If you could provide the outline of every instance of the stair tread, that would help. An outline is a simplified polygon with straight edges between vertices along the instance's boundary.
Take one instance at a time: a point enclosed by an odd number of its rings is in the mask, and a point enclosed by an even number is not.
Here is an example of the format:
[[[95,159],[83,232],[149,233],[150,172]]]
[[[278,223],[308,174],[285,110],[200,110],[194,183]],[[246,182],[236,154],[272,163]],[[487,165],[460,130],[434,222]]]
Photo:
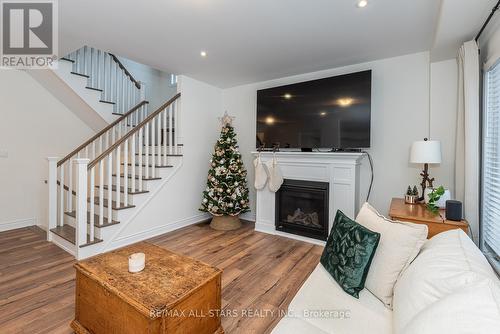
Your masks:
[[[101,92],[104,90],[101,89],[88,86],[84,87],[91,90],[99,91]]]
[[[171,168],[174,166],[172,165],[155,165],[155,168]],[[133,165],[131,163],[127,163],[128,167],[129,166]],[[137,162],[135,165],[136,167],[140,166]],[[146,164],[142,164],[142,167],[146,167]],[[147,167],[152,167],[152,165],[147,165]],[[121,165],[124,165],[123,161],[122,163],[121,161]]]
[[[99,215],[95,214],[94,215],[94,224],[96,227],[105,227],[115,225],[121,223],[113,220],[110,222],[109,223],[107,217],[104,217],[103,224],[102,226],[99,225]],[[73,211],[69,212],[65,212],[65,214],[71,217],[76,218],[76,211]],[[87,222],[90,223],[90,212],[87,212]]]
[[[104,103],[109,104],[113,104],[114,106],[115,102],[103,100],[100,100],[98,101]]]
[[[150,191],[146,190],[140,190],[138,189],[132,190],[132,188],[128,188],[128,193],[131,194],[140,194],[147,193]],[[123,193],[124,193],[124,188],[122,185],[120,188],[120,192]],[[116,185],[113,185],[112,187],[112,191],[116,191]],[[106,190],[109,189],[108,185],[104,185],[103,188],[104,189]],[[97,185],[94,187],[98,188],[101,186]]]
[[[89,76],[85,74],[79,73],[72,71],[71,74],[72,74],[84,77],[89,78]]]
[[[116,205],[116,201],[112,201],[112,209],[115,210],[120,210],[124,209],[133,208],[136,206],[131,204],[125,206],[123,202],[120,202],[120,207],[117,207]],[[94,204],[99,205],[99,198],[100,197],[96,196],[94,198]],[[106,209],[108,206],[108,200],[104,198],[103,205]],[[90,198],[89,197],[88,202],[90,202]]]
[[[50,229],[50,231],[62,238],[73,244],[75,244],[76,236],[76,229],[69,225],[65,224],[62,226],[58,226],[54,228]],[[80,245],[80,247],[83,247],[95,244],[103,241],[95,236],[93,241],[90,241],[90,235],[87,234],[87,241],[84,245]]]
[[[183,156],[183,154],[167,154],[166,156],[175,156],[176,157]],[[147,155],[151,156],[151,155],[158,156],[158,154],[157,153],[153,154],[152,153],[148,153]],[[164,154],[160,154],[160,156],[165,156],[165,155]],[[146,154],[147,153],[142,153],[142,155],[146,155]],[[136,155],[139,155],[139,153],[136,153]]]
[[[161,180],[161,177],[152,177],[146,178],[144,175],[142,178],[143,182],[145,180]],[[132,175],[130,174],[128,174],[128,178],[131,179],[132,177]],[[135,179],[137,179],[138,181],[139,177],[138,174],[137,176],[136,174]],[[121,175],[120,173],[120,177],[124,177],[124,176],[123,172]],[[116,174],[112,174],[113,177],[116,177]]]

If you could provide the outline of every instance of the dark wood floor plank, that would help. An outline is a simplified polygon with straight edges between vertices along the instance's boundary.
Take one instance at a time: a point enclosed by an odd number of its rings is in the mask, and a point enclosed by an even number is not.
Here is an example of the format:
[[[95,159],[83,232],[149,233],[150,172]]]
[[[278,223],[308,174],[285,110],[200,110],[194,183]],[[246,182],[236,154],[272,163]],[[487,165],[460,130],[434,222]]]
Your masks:
[[[221,320],[226,333],[269,333],[279,320],[297,291],[317,264],[323,247],[254,231],[254,224],[245,222],[242,228],[236,231],[223,232],[211,230],[207,223],[194,225],[152,238],[149,242],[197,259],[218,267],[223,270],[222,283],[222,304],[224,312],[236,312],[236,316],[226,316]],[[31,228],[24,228],[0,233],[0,333],[72,333],[69,324],[74,315],[74,260],[72,256],[45,240],[45,236],[38,230]]]

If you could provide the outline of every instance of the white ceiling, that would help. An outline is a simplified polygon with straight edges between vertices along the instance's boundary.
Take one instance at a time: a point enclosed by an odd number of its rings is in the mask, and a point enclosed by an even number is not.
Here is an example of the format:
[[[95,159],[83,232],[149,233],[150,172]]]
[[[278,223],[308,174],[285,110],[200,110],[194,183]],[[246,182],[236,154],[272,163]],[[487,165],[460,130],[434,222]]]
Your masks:
[[[454,29],[471,31],[475,29],[445,22],[437,32],[440,10],[440,0],[371,0],[365,9],[356,8],[356,0],[142,0],[59,0],[60,26],[60,51],[64,54],[85,44],[103,49],[165,71],[187,75],[220,87],[226,87],[378,59],[429,50],[438,46],[442,43],[462,36],[452,36]],[[443,0],[444,4],[464,2],[481,8],[476,12],[489,12],[491,0]],[[206,50],[209,55],[205,58],[200,57],[200,50]]]

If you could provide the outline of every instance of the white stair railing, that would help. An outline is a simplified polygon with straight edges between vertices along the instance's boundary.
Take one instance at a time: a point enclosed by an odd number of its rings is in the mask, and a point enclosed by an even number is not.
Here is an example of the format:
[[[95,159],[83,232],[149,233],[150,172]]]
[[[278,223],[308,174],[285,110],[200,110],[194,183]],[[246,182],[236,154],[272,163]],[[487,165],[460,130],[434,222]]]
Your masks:
[[[93,243],[97,235],[94,225],[101,226],[114,220],[113,210],[129,206],[129,192],[139,192],[144,190],[144,180],[156,178],[156,170],[158,166],[166,166],[168,162],[168,155],[178,155],[178,109],[179,93],[155,111],[136,122],[136,115],[131,113],[123,117],[122,121],[106,131],[99,137],[110,143],[105,149],[90,149],[98,139],[89,141],[76,150],[68,157],[56,163],[54,158],[49,158],[49,228],[64,225],[64,214],[75,210],[76,222],[77,227],[75,239],[77,248],[87,243]],[[122,123],[134,125],[129,131],[115,137],[115,133],[122,127]],[[73,180],[77,181],[77,190],[73,191]]]
[[[145,94],[144,92],[145,88],[139,81],[135,80],[131,74],[115,55],[91,47],[85,46],[63,57],[73,61],[73,72],[88,77],[87,87],[89,88],[101,91],[101,102],[114,104],[114,113],[123,114],[144,98]]]
[[[148,116],[148,101],[142,101],[118,119],[109,125],[78,147],[69,154],[59,161],[57,158],[48,158],[49,162],[49,217],[49,229],[64,225],[64,216],[66,212],[70,213],[75,211],[75,204],[76,186],[78,175],[74,162],[80,159],[86,159],[89,161],[94,159],[110,147]]]

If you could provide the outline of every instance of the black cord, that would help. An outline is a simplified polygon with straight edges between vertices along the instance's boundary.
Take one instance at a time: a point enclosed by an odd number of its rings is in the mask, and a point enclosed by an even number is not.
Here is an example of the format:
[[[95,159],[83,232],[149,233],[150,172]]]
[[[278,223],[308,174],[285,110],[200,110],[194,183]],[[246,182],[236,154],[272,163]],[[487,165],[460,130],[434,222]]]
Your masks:
[[[366,200],[366,202],[368,202],[371,194],[374,178],[374,172],[373,161],[371,156],[367,151],[363,150],[362,153],[366,154],[369,160],[371,172],[371,177],[370,184],[367,195]]]

